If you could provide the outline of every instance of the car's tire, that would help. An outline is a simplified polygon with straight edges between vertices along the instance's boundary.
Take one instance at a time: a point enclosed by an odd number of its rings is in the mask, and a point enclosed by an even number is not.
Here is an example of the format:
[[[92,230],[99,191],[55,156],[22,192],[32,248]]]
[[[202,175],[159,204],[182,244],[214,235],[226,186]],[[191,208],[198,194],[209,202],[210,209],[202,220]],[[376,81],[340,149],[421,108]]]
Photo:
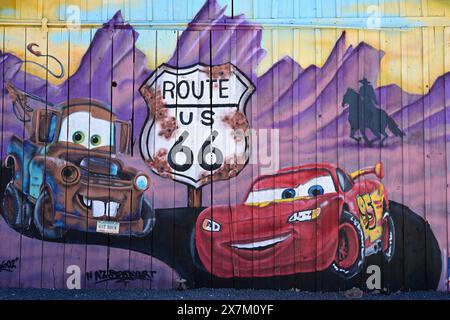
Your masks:
[[[41,192],[36,202],[33,215],[33,221],[35,226],[39,233],[43,238],[50,239],[62,239],[67,231],[60,227],[54,226],[54,207],[53,198],[51,192],[45,187]]]
[[[6,187],[3,197],[2,204],[2,213],[4,218],[8,225],[15,229],[19,229],[22,225],[22,216],[23,206],[21,197],[17,189],[12,182],[9,182]]]
[[[383,220],[382,224],[383,228],[382,235],[382,250],[383,256],[386,261],[386,262],[390,262],[392,259],[395,253],[395,226],[392,218],[389,213],[390,212],[385,212],[383,216]]]
[[[134,236],[139,237],[144,237],[146,236],[152,231],[155,224],[155,212],[148,200],[143,197],[141,207],[141,218],[143,221],[143,229],[141,232],[137,232],[133,233]]]
[[[344,209],[339,227],[338,236],[338,246],[335,259],[331,266],[331,270],[340,276],[345,279],[349,279],[357,275],[361,270],[364,264],[365,256],[365,241],[364,232],[358,218],[345,210]]]

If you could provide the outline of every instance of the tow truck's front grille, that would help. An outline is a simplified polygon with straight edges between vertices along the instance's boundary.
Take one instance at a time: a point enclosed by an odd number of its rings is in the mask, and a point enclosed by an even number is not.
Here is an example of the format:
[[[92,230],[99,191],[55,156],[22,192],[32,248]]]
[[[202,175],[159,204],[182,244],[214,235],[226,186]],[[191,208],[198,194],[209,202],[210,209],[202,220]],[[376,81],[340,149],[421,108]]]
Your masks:
[[[133,186],[131,181],[121,180],[111,176],[97,175],[92,173],[82,172],[81,181],[81,183],[88,185],[96,184],[108,187],[129,187]]]

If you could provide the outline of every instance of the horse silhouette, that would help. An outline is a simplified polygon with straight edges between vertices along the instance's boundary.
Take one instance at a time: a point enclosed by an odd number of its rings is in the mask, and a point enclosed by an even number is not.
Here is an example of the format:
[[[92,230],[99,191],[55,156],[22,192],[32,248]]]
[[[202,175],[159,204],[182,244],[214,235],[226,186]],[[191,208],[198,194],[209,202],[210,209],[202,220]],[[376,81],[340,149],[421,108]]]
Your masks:
[[[355,136],[356,132],[359,130],[367,146],[371,146],[375,141],[380,140],[380,147],[388,137],[386,130],[386,126],[396,136],[403,137],[405,134],[398,126],[394,120],[383,110],[376,107],[364,100],[358,92],[351,88],[348,88],[343,98],[342,107],[349,107],[349,115],[348,119],[351,127],[350,137],[358,142],[362,139]],[[371,130],[375,138],[371,140],[368,139],[365,132],[367,128]]]

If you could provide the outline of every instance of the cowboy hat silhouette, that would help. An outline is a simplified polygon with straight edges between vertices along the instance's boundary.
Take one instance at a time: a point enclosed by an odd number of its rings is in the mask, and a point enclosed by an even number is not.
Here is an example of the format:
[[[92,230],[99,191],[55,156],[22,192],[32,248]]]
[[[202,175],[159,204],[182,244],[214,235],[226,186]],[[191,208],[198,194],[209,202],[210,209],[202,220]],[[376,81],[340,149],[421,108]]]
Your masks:
[[[370,81],[366,80],[368,79],[364,77],[362,80],[359,80],[360,83],[364,85],[369,84],[370,84]]]

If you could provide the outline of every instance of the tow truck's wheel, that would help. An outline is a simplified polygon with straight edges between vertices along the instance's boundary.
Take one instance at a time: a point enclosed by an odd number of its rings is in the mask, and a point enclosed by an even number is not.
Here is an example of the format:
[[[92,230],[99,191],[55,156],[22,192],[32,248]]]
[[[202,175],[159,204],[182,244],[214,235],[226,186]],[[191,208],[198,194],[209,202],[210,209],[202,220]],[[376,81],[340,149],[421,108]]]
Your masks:
[[[21,198],[18,191],[12,182],[10,182],[5,189],[2,204],[2,213],[6,222],[13,228],[16,229],[20,228],[22,224],[21,220],[22,220],[22,211],[23,206],[22,203]]]
[[[364,261],[365,242],[364,233],[361,224],[355,216],[345,210],[342,216],[342,220],[339,226],[338,237],[338,245],[335,260],[332,264],[331,269],[340,276],[346,279],[350,279],[359,273],[363,267]]]
[[[41,193],[38,198],[34,209],[33,220],[36,227],[42,237],[49,239],[59,239],[64,237],[66,231],[60,227],[54,226],[54,209],[52,196],[50,192],[45,188]]]
[[[383,228],[382,233],[383,231],[382,243],[383,247],[382,249],[383,255],[386,261],[389,262],[391,261],[394,255],[395,251],[395,226],[392,218],[388,212],[386,212],[383,217],[383,221],[382,226]]]
[[[134,235],[138,237],[143,237],[149,234],[152,230],[155,224],[155,211],[147,200],[147,199],[143,198],[141,208],[141,218],[143,221],[143,228],[142,232],[138,232]]]

